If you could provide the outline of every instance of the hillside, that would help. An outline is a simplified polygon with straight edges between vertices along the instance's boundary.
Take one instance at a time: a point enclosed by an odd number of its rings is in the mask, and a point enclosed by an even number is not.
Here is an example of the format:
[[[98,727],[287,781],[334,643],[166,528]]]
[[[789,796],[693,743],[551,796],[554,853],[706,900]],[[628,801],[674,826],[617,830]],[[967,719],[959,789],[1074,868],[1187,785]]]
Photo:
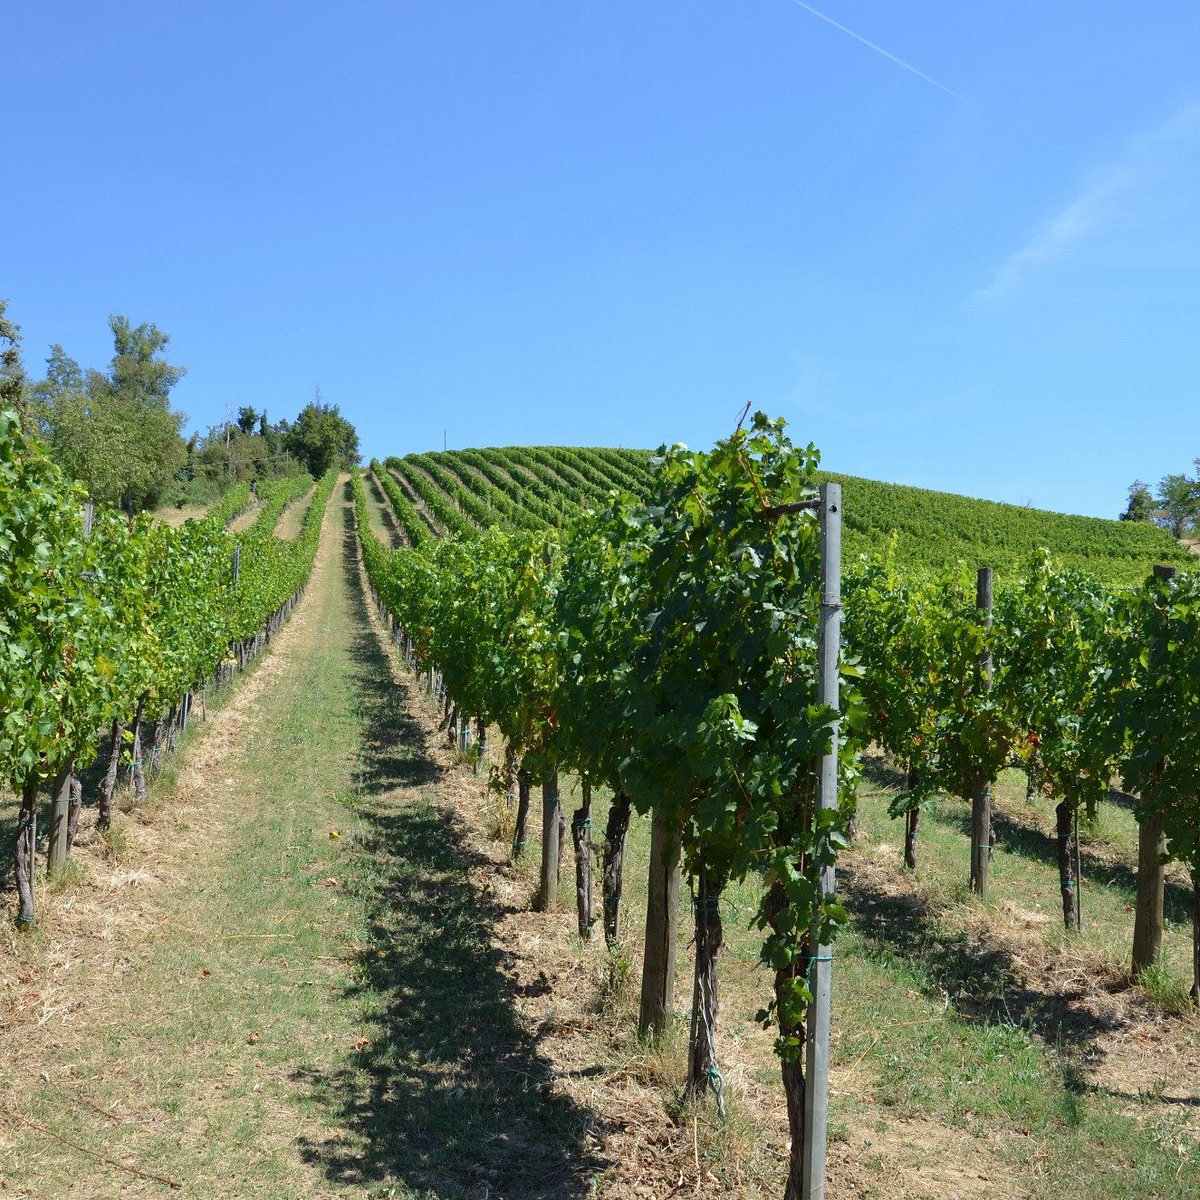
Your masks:
[[[993,565],[1001,579],[1017,571],[1042,546],[1063,564],[1085,570],[1110,586],[1129,587],[1142,580],[1156,562],[1187,564],[1195,560],[1165,530],[1145,524],[1068,515],[826,472],[844,485],[845,552],[847,560],[883,552],[894,535],[898,563],[912,568]],[[652,468],[650,451],[597,448],[547,447],[508,447],[414,454],[371,464],[405,540],[414,545],[449,532],[468,537],[474,529],[494,525],[530,528],[562,525],[587,502],[594,502],[613,488],[644,496]]]

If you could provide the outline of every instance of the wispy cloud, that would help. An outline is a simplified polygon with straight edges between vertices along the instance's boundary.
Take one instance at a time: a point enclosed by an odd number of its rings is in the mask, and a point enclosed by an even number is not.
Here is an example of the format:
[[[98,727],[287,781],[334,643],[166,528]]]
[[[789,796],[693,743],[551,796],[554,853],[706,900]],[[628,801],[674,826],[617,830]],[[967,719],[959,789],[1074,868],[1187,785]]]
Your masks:
[[[1171,205],[1172,191],[1182,184],[1190,189],[1200,159],[1200,103],[1190,104],[1172,114],[1167,120],[1129,139],[1115,160],[1092,177],[1073,199],[1036,229],[1031,238],[1003,263],[989,284],[978,292],[977,299],[988,300],[1007,294],[1051,264],[1068,260],[1073,253],[1104,237],[1148,225]]]
[[[895,55],[802,0],[791,0],[794,4],[875,52],[952,97],[965,103],[965,98]]]

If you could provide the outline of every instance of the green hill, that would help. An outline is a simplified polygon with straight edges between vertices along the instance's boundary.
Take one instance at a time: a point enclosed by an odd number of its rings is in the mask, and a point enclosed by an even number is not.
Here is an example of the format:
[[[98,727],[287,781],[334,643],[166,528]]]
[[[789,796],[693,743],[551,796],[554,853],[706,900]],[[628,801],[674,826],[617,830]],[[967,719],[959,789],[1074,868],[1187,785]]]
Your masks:
[[[1062,564],[1085,570],[1112,587],[1132,586],[1146,576],[1155,563],[1174,562],[1184,567],[1195,559],[1162,528],[1148,524],[1069,515],[825,472],[822,477],[844,484],[845,561],[883,552],[894,536],[898,564],[915,570],[963,563],[970,568],[986,565],[996,568],[1001,583],[1043,546]],[[594,503],[614,487],[641,497],[647,494],[652,468],[650,451],[600,448],[544,447],[504,447],[407,455],[371,465],[389,497],[403,537],[414,544],[449,533],[468,537],[473,529],[496,524],[524,529],[562,525],[586,503]]]

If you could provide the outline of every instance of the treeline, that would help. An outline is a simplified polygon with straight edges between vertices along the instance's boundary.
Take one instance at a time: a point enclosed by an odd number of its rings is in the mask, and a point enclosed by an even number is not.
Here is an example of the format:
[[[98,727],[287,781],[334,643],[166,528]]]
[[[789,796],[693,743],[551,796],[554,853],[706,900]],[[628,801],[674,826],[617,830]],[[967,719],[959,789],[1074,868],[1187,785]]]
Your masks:
[[[18,354],[19,329],[5,318],[5,303],[0,301],[0,344],[6,347],[0,367],[0,384],[4,389],[4,407],[18,412],[24,430],[43,439],[56,463],[71,478],[82,484],[95,504],[123,507],[128,514],[168,504],[208,504],[233,484],[306,473],[318,478],[334,466],[348,468],[358,457],[358,434],[335,406],[323,403],[319,395],[292,420],[269,421],[267,412],[239,406],[236,417],[184,439],[185,414],[171,407],[171,392],[186,373],[185,367],[169,363],[164,355],[171,338],[150,322],[135,326],[124,315],[109,317],[114,353],[106,371],[82,367],[57,344],[51,347],[44,377],[35,381],[24,374]]]
[[[1153,523],[1169,531],[1172,536],[1178,539],[1195,534],[1200,523],[1200,459],[1194,460],[1195,474],[1175,473],[1164,475],[1153,492],[1143,480],[1136,480],[1129,486],[1127,508],[1120,516],[1123,521],[1139,523]]]

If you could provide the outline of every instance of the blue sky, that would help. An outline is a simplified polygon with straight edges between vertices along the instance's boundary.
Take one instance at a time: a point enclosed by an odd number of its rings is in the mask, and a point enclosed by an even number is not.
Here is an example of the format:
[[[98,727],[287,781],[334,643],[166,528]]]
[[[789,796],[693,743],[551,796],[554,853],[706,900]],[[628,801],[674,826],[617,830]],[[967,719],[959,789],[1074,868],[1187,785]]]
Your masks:
[[[764,0],[441,0],[64,2],[7,5],[0,42],[6,183],[0,191],[0,292],[24,332],[26,368],[37,376],[52,341],[90,367],[109,360],[108,313],[153,322],[172,336],[169,358],[190,368],[174,397],[200,431],[243,403],[290,417],[319,390],[358,426],[366,456],[452,446],[524,443],[703,446],[730,431],[745,401],[788,418],[795,438],[819,445],[827,469],[1069,511],[1115,516],[1130,480],[1189,470],[1200,446],[1200,6],[1192,0],[1039,4]]]

